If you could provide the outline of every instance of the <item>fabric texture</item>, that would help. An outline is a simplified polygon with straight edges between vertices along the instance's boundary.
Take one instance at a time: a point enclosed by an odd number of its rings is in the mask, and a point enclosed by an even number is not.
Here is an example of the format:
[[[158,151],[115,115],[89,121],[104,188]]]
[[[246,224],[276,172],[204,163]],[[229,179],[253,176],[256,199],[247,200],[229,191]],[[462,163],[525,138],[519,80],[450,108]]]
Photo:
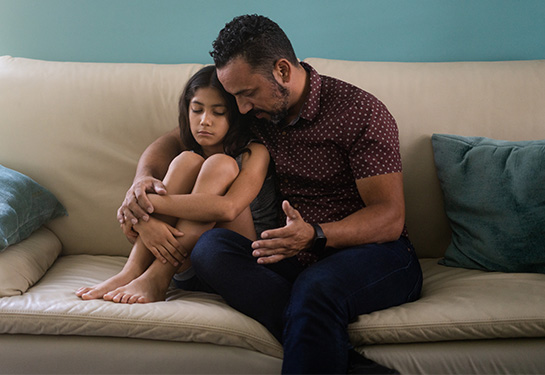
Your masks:
[[[30,178],[20,173],[0,165],[0,252],[7,247],[29,237],[33,232],[48,222],[53,219],[67,214],[66,210],[53,194]]]
[[[545,272],[545,140],[512,142],[495,140],[481,137],[465,137],[453,135],[433,134],[432,139],[438,176],[444,193],[445,208],[452,230],[452,240],[443,258],[439,263],[449,266],[504,272]]]

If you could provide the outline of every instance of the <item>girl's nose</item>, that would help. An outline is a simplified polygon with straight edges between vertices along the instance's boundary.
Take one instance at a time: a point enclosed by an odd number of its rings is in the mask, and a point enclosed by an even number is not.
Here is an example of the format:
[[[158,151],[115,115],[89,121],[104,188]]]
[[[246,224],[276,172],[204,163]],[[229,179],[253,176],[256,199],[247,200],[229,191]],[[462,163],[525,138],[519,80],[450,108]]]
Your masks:
[[[211,120],[210,115],[206,112],[205,111],[201,117],[201,125],[203,125],[207,126],[211,125]]]

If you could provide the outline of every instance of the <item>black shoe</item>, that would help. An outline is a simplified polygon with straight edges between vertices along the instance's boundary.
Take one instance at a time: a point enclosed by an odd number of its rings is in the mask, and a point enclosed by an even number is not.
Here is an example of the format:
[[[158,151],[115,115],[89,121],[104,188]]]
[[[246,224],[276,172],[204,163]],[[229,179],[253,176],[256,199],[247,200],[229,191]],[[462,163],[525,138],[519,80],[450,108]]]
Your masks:
[[[391,369],[381,365],[363,356],[354,350],[350,350],[349,355],[349,365],[348,374],[401,374],[394,369]]]

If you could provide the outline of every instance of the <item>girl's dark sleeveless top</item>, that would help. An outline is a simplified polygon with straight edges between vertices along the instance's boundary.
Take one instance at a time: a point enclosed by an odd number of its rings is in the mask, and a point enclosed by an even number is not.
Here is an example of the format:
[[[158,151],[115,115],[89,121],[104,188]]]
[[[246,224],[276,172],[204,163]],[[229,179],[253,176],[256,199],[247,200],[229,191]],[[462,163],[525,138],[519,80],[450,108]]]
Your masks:
[[[250,208],[252,215],[257,236],[260,238],[263,231],[279,227],[279,208],[280,208],[276,182],[274,174],[270,171],[269,167],[269,171],[260,191],[250,205]],[[240,170],[242,161],[242,154],[235,158]]]

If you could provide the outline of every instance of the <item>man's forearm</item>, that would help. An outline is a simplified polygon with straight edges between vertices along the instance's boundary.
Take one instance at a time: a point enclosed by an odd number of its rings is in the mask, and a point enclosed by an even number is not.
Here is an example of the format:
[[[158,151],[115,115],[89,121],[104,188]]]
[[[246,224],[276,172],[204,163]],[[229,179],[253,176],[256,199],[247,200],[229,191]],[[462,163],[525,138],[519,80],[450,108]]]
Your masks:
[[[398,239],[403,230],[405,218],[405,208],[402,177],[402,173],[393,173],[356,180],[357,189],[367,206],[339,221],[322,225],[323,230],[328,240],[327,246],[340,248],[362,244],[388,242]]]
[[[404,216],[402,212],[392,207],[387,207],[374,206],[364,208],[356,212],[340,221],[323,224],[321,226],[327,238],[327,246],[338,248],[342,248],[370,243],[382,243],[397,240],[403,231],[404,223]]]
[[[141,178],[150,176],[162,180],[166,174],[170,163],[175,157],[183,151],[183,150],[179,136],[178,129],[174,129],[174,130],[160,137],[147,147],[141,156],[138,163],[134,181],[138,180]]]
[[[149,215],[154,209],[147,197],[147,193],[152,192],[160,194],[166,194],[166,189],[162,182],[171,162],[182,150],[181,141],[176,129],[159,138],[146,148],[139,160],[133,183],[126,193],[124,200],[117,212],[117,217],[120,223],[130,222],[135,225],[141,218],[145,221],[149,220]]]

